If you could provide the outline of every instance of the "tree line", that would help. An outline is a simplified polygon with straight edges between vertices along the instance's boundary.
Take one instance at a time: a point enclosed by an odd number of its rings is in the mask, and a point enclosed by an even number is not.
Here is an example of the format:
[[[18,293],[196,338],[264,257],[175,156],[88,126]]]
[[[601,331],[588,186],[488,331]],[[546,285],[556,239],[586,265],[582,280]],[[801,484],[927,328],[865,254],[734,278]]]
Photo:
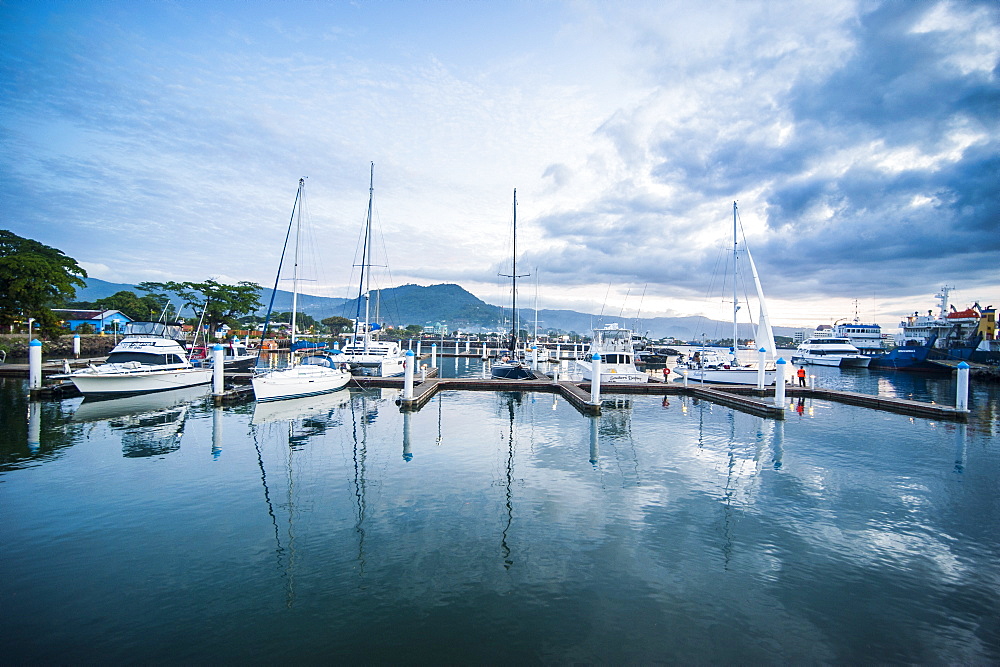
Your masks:
[[[211,338],[223,325],[233,329],[254,328],[265,320],[256,314],[263,306],[260,299],[261,286],[245,280],[231,286],[211,279],[200,282],[142,282],[136,286],[142,294],[124,290],[92,302],[75,301],[76,289],[86,287],[87,272],[74,260],[61,251],[34,240],[21,237],[7,230],[0,230],[0,330],[12,332],[15,325],[34,319],[42,336],[55,338],[66,331],[62,321],[53,308],[117,310],[133,320],[151,320],[168,319],[207,326]],[[336,335],[353,329],[352,320],[336,316],[317,321],[306,313],[296,313],[296,321],[302,328]],[[291,321],[291,313],[272,313],[271,322]],[[185,319],[179,315],[189,308],[195,315]]]

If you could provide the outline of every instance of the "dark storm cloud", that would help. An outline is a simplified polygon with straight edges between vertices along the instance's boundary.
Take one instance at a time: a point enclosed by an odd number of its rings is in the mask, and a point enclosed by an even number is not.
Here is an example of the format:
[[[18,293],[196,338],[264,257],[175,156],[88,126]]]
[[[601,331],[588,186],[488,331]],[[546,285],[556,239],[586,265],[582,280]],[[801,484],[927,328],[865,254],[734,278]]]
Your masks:
[[[851,45],[838,60],[807,70],[768,100],[758,91],[745,110],[716,112],[712,107],[674,120],[645,146],[638,140],[633,116],[620,111],[595,133],[608,139],[625,165],[647,169],[654,182],[671,189],[670,202],[652,200],[641,186],[630,191],[634,179],[618,183],[587,211],[551,217],[541,222],[551,233],[571,242],[554,261],[570,280],[573,267],[588,263],[597,275],[632,274],[632,282],[656,278],[675,280],[678,288],[693,287],[694,276],[705,276],[714,260],[711,252],[683,252],[685,233],[706,223],[705,207],[717,206],[720,212],[741,193],[754,193],[746,209],[765,218],[768,234],[755,240],[754,253],[776,296],[801,297],[815,295],[850,297],[878,288],[884,296],[928,292],[944,280],[995,285],[1000,255],[1000,211],[997,204],[1000,102],[995,37],[1000,21],[1000,5],[886,2],[844,24]],[[780,63],[763,59],[743,65],[731,54],[720,58],[749,84]],[[655,257],[652,267],[643,262],[604,262],[611,255]],[[940,9],[957,11],[958,19],[943,22],[927,18]],[[772,125],[791,128],[781,141],[763,129]],[[680,262],[681,270],[662,271],[658,261]],[[678,250],[667,254],[650,243],[655,239]]]

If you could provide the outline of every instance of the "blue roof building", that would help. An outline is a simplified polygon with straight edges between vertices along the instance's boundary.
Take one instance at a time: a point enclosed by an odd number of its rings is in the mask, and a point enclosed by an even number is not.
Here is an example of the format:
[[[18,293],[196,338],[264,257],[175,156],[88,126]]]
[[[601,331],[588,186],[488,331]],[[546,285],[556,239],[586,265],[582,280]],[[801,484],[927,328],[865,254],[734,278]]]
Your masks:
[[[81,324],[90,324],[96,333],[115,333],[117,321],[117,331],[122,332],[125,324],[134,321],[119,310],[85,310],[63,309],[52,309],[53,313],[69,326],[70,331],[76,331]]]

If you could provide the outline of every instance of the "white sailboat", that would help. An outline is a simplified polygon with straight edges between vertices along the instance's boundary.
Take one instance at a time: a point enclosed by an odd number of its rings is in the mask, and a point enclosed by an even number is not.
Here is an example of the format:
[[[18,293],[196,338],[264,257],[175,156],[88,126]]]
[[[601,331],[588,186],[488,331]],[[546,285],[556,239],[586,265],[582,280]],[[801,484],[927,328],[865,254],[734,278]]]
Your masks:
[[[257,401],[272,401],[318,395],[333,392],[345,386],[351,378],[350,372],[341,368],[307,363],[296,364],[294,352],[290,358],[288,367],[260,371],[251,380],[255,396]],[[304,179],[300,179],[285,244],[286,249],[293,225],[296,231],[294,256],[292,302],[291,343],[294,348],[296,333],[296,317],[298,290],[298,271],[301,235],[302,211],[304,203]],[[274,288],[265,321],[264,333],[266,333],[280,276],[284,255],[283,249]]]
[[[370,194],[362,253],[358,305],[360,310],[360,300],[364,298],[364,319],[362,320],[358,311],[354,321],[354,331],[334,361],[338,363],[347,363],[358,374],[380,377],[389,377],[404,374],[406,356],[405,352],[397,341],[381,340],[376,337],[380,324],[370,322],[370,314],[372,237],[373,182],[374,166],[372,162],[371,167]]]
[[[516,304],[516,284],[518,276],[516,268],[517,249],[516,240],[516,215],[517,205],[515,188],[514,193],[513,214],[512,273],[508,276],[511,280],[512,303],[511,312],[512,330],[506,344],[507,350],[502,352],[501,361],[493,364],[491,368],[491,378],[496,379],[525,380],[534,379],[534,374],[528,363],[518,358],[518,316]]]
[[[676,366],[677,374],[673,381],[683,381],[686,376],[689,381],[719,384],[741,384],[754,385],[758,383],[759,367],[757,362],[745,363],[740,359],[738,342],[738,312],[741,308],[738,289],[738,268],[739,244],[737,203],[733,202],[733,343],[728,356],[717,349],[705,348],[697,350],[689,359],[680,360]],[[759,306],[759,317],[756,333],[756,347],[765,349],[764,386],[775,385],[776,373],[773,365],[776,352],[773,332],[768,315],[763,291],[757,270],[748,246],[744,242],[744,248],[753,279]]]

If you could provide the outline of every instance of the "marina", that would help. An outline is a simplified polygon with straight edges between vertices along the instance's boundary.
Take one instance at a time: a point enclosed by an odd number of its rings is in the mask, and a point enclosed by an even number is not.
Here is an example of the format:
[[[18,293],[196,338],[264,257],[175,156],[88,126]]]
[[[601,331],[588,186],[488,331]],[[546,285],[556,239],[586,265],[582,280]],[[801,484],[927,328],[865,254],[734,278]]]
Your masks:
[[[415,411],[397,405],[400,388],[350,387],[323,396],[270,403],[214,404],[207,386],[199,396],[145,395],[137,399],[27,401],[25,379],[0,378],[1,419],[8,438],[0,471],[5,571],[0,590],[9,618],[2,633],[10,660],[40,663],[82,649],[103,659],[148,662],[313,660],[325,655],[376,662],[403,661],[633,662],[674,661],[775,663],[793,661],[994,662],[999,659],[995,601],[1000,568],[995,487],[1000,461],[996,446],[1000,391],[973,384],[967,422],[875,411],[829,399],[821,392],[863,393],[931,405],[954,396],[953,381],[909,375],[818,367],[810,391],[789,387],[786,419],[764,418],[665,382],[607,388],[600,414],[585,415],[558,394],[510,383],[505,391],[461,390],[456,383],[480,384],[485,370],[476,358],[441,358],[436,392]],[[398,379],[367,377],[360,382],[391,383]]]

